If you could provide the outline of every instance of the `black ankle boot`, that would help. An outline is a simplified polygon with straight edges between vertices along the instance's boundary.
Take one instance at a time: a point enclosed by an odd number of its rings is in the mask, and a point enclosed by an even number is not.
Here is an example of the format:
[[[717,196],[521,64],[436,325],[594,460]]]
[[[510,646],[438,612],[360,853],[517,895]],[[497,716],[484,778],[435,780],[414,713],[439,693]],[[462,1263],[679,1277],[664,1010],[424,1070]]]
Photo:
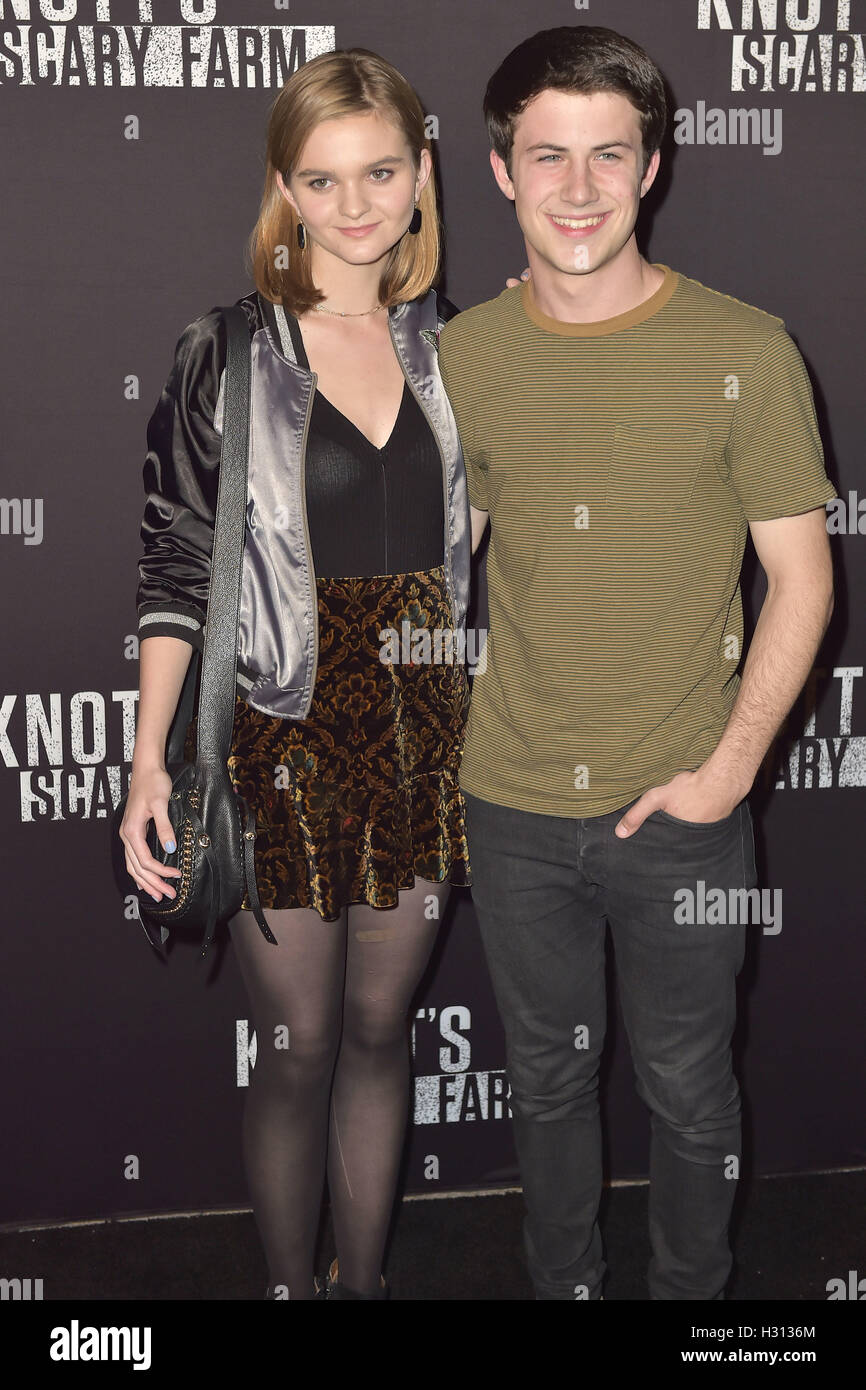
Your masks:
[[[380,1275],[380,1288],[376,1293],[370,1294],[361,1293],[338,1281],[338,1262],[336,1258],[331,1265],[327,1279],[325,1295],[328,1299],[373,1301],[378,1300],[387,1300],[390,1296],[390,1289],[384,1278]]]

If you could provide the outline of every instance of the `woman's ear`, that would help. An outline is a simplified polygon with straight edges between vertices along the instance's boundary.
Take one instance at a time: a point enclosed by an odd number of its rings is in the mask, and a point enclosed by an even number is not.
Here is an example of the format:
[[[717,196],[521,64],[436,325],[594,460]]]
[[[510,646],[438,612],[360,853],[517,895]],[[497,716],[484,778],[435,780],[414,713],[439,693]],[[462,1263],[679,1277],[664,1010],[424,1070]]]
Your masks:
[[[422,149],[420,155],[418,173],[416,179],[416,183],[415,202],[417,203],[420,196],[421,192],[429,180],[432,170],[432,158],[428,150]]]
[[[277,170],[276,177],[276,182],[281,194],[289,203],[297,215],[300,217],[299,209],[295,199],[286,184],[281,173]]]

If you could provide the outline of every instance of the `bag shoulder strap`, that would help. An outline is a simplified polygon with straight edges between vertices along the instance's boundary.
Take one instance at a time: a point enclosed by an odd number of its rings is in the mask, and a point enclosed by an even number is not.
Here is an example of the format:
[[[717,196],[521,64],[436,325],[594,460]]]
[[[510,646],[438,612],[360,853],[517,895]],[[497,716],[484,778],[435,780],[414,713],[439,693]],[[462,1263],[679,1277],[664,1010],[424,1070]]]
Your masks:
[[[222,310],[228,339],[224,386],[224,413],[213,546],[198,701],[197,764],[227,763],[234,718],[237,671],[237,646],[246,509],[250,407],[251,354],[248,319],[242,307],[233,304]],[[183,718],[185,703],[191,711],[196,678],[196,661],[191,659],[175,723],[180,744],[172,761],[183,761],[183,741],[191,716]]]

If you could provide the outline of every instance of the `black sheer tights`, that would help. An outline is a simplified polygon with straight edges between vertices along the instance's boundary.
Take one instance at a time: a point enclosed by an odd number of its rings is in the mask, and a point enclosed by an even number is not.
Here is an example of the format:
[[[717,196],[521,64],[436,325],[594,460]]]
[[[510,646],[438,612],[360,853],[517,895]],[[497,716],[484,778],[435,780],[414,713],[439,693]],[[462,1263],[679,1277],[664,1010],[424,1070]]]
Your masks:
[[[400,891],[398,907],[378,910],[362,904],[349,905],[336,922],[325,922],[312,907],[265,911],[279,945],[266,942],[251,912],[243,911],[230,920],[230,933],[249,999],[256,1036],[256,1058],[243,1118],[243,1156],[253,1209],[269,1267],[270,1287],[287,1286],[278,1296],[305,1300],[313,1297],[313,1256],[326,1170],[341,1282],[360,1292],[373,1293],[378,1287],[383,1251],[409,1112],[408,1009],[431,953],[450,886],[416,879],[413,889]]]

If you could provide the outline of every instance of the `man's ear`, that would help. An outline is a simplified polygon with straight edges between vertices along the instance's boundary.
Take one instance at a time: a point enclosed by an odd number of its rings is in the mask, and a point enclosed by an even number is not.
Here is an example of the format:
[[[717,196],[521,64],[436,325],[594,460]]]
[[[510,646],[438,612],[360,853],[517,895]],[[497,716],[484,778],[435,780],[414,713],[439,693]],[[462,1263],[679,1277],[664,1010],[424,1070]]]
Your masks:
[[[653,154],[648,164],[647,168],[640,185],[640,195],[642,198],[652,185],[657,174],[660,163],[660,151],[656,150]]]
[[[495,151],[490,150],[490,161],[494,176],[499,187],[503,194],[512,201],[515,201],[515,191],[513,183],[509,175],[505,163]]]

